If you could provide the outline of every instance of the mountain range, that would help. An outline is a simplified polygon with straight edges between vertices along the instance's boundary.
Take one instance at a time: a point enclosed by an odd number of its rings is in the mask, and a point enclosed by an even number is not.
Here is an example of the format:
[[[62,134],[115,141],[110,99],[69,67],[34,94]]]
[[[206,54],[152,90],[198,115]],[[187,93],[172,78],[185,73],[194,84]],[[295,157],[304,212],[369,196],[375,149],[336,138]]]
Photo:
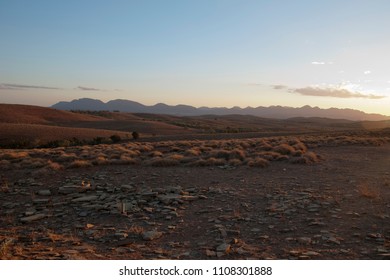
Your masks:
[[[63,101],[56,103],[50,107],[62,110],[78,110],[101,111],[115,111],[137,113],[166,114],[168,115],[187,116],[214,115],[230,115],[234,114],[241,115],[251,115],[265,118],[284,119],[299,117],[316,117],[336,119],[343,119],[355,121],[369,121],[390,120],[390,116],[375,114],[368,114],[362,111],[351,109],[340,109],[336,108],[322,109],[318,107],[312,107],[307,105],[300,108],[278,106],[262,107],[264,106],[240,108],[236,106],[231,108],[221,107],[195,107],[187,105],[178,105],[172,106],[162,103],[151,106],[144,105],[135,101],[119,99],[109,101],[105,103],[100,100],[87,98],[81,98],[69,102]]]

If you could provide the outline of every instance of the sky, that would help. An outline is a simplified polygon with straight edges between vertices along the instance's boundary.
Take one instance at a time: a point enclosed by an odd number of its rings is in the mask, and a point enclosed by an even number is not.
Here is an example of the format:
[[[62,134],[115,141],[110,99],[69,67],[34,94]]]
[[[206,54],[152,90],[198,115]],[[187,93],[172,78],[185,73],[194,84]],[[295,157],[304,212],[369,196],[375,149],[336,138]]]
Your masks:
[[[151,105],[161,102],[171,105],[184,104],[196,106],[234,107],[251,107],[276,105],[296,107],[307,105],[323,108],[350,108],[372,113],[390,115],[390,0],[326,0],[321,1],[299,0],[174,0],[111,0],[0,0],[0,103],[12,103],[50,106],[57,102],[87,97],[107,101],[115,99],[127,99]]]

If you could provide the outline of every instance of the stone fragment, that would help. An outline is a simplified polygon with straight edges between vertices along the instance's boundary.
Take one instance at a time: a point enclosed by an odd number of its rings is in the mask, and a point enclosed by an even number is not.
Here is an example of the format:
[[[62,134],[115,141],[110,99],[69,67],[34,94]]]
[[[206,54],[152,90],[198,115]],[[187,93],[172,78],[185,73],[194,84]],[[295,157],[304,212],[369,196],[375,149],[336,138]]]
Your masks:
[[[155,230],[151,231],[148,231],[143,233],[142,236],[143,240],[148,241],[152,241],[159,238],[163,235],[163,233]]]
[[[211,250],[206,249],[206,253],[205,251],[206,255],[206,256],[211,257],[215,257],[216,256],[216,252]]]
[[[216,250],[218,252],[222,252],[227,254],[229,253],[231,249],[231,245],[229,244],[223,243],[217,247]]]
[[[96,195],[86,195],[88,196],[84,196],[77,198],[73,199],[72,202],[86,202],[93,201],[98,199],[98,196]]]
[[[303,254],[303,255],[312,257],[322,255],[320,253],[313,251],[308,251]]]
[[[43,189],[45,190],[40,190],[36,193],[39,195],[44,196],[49,196],[51,195],[51,191],[47,189]]]
[[[77,190],[81,189],[77,186],[73,185],[65,185],[67,186],[60,187],[58,191],[59,194],[69,194],[74,193],[79,191]]]
[[[34,199],[32,200],[34,204],[46,204],[50,201],[49,200],[48,198],[43,198],[39,199]]]
[[[42,219],[46,217],[46,215],[42,213],[38,213],[40,214],[36,214],[31,216],[25,217],[23,217],[19,220],[22,222],[30,222]]]
[[[312,243],[312,239],[308,237],[300,237],[296,240],[300,243],[303,244],[310,244]]]

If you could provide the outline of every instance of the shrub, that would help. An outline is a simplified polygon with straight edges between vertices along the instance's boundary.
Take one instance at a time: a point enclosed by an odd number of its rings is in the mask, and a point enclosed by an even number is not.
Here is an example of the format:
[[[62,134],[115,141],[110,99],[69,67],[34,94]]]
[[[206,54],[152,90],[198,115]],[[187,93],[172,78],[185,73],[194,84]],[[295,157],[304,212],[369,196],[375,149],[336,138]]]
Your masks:
[[[230,152],[231,153],[229,150],[221,149],[219,150],[215,150],[210,153],[210,157],[213,158],[222,158],[226,160],[228,160],[230,156]]]
[[[93,159],[93,164],[96,165],[104,165],[109,163],[109,161],[103,156],[98,156],[97,159],[96,157],[94,161]]]
[[[135,140],[139,139],[140,136],[138,132],[134,131],[132,134],[133,139]]]
[[[259,167],[263,168],[268,166],[269,165],[269,161],[265,159],[261,158],[256,158],[256,159],[248,161],[248,166],[253,167]]]
[[[228,165],[233,166],[239,166],[243,164],[243,162],[241,160],[237,159],[231,159],[228,161]]]
[[[92,163],[88,161],[84,160],[76,160],[72,162],[68,167],[69,168],[76,168],[87,167],[92,166]]]
[[[117,143],[121,141],[121,137],[119,135],[115,134],[111,136],[110,135],[110,139],[111,139],[113,143]]]
[[[207,166],[221,166],[226,165],[226,161],[223,159],[218,159],[211,157],[212,158],[205,159],[201,159],[194,162],[190,163],[190,166],[198,166],[202,167]]]
[[[167,159],[170,159],[180,161],[184,158],[184,156],[180,154],[172,154],[168,156]]]
[[[163,157],[163,153],[159,151],[154,151],[150,153],[149,156],[152,157]]]
[[[309,162],[310,163],[314,163],[319,161],[319,157],[313,152],[308,152],[304,154],[303,157],[307,159]]]
[[[293,154],[295,151],[295,149],[291,146],[287,144],[284,143],[274,147],[273,150],[274,151],[280,153],[284,155]]]
[[[268,151],[266,152],[261,152],[256,154],[256,156],[263,158],[267,160],[270,160],[271,161],[276,159],[280,157],[281,155],[281,154],[277,152]]]
[[[57,162],[68,162],[74,160],[76,160],[78,158],[75,153],[71,153],[67,154],[66,153],[61,155],[57,158]]]
[[[307,147],[301,142],[297,142],[297,143],[293,145],[293,147],[297,152],[300,151],[304,153],[307,151]]]
[[[1,156],[1,159],[9,160],[20,159],[29,157],[29,153],[25,152],[11,151],[13,152],[10,152],[6,153]]]
[[[229,157],[229,159],[235,159],[244,160],[246,156],[244,151],[240,149],[233,149],[230,154]]]
[[[312,152],[308,152],[303,155],[299,157],[295,157],[290,160],[291,163],[298,164],[306,164],[315,163],[319,161],[319,157],[314,153]]]
[[[60,164],[56,162],[54,162],[50,160],[48,160],[47,165],[48,168],[52,170],[58,171],[64,169],[64,167]]]
[[[190,156],[198,156],[202,153],[201,152],[199,149],[191,148],[193,149],[189,149],[185,151],[185,155]]]
[[[145,164],[150,166],[159,167],[163,167],[176,166],[180,164],[181,163],[177,160],[168,158],[155,158],[146,162]]]

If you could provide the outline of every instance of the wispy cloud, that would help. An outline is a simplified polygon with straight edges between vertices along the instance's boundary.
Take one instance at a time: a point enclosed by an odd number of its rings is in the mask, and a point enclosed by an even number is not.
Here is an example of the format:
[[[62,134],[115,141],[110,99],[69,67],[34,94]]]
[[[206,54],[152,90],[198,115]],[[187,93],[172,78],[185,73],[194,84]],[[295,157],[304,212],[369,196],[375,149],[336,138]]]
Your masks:
[[[324,65],[327,63],[323,62],[314,61],[310,63],[313,65]]]
[[[88,87],[79,86],[75,89],[79,90],[88,91],[102,91],[104,90],[96,88]]]
[[[288,87],[284,85],[273,85],[273,87],[272,85],[273,89],[278,90],[287,89]]]
[[[31,85],[17,84],[3,83],[1,84],[0,85],[0,89],[14,90],[21,89],[44,89],[55,90],[59,90],[60,88],[55,87],[41,86]]]
[[[371,94],[365,94],[358,92],[356,92],[341,88],[330,88],[310,87],[307,87],[303,88],[293,89],[289,92],[292,92],[307,96],[331,97],[340,98],[356,98],[377,99],[381,99],[386,97],[387,96],[383,96]]]
[[[314,65],[330,65],[334,64],[334,63],[330,61],[331,62],[316,61],[312,61],[311,64]]]
[[[251,86],[268,86],[266,84],[258,83],[249,83],[246,85]]]

